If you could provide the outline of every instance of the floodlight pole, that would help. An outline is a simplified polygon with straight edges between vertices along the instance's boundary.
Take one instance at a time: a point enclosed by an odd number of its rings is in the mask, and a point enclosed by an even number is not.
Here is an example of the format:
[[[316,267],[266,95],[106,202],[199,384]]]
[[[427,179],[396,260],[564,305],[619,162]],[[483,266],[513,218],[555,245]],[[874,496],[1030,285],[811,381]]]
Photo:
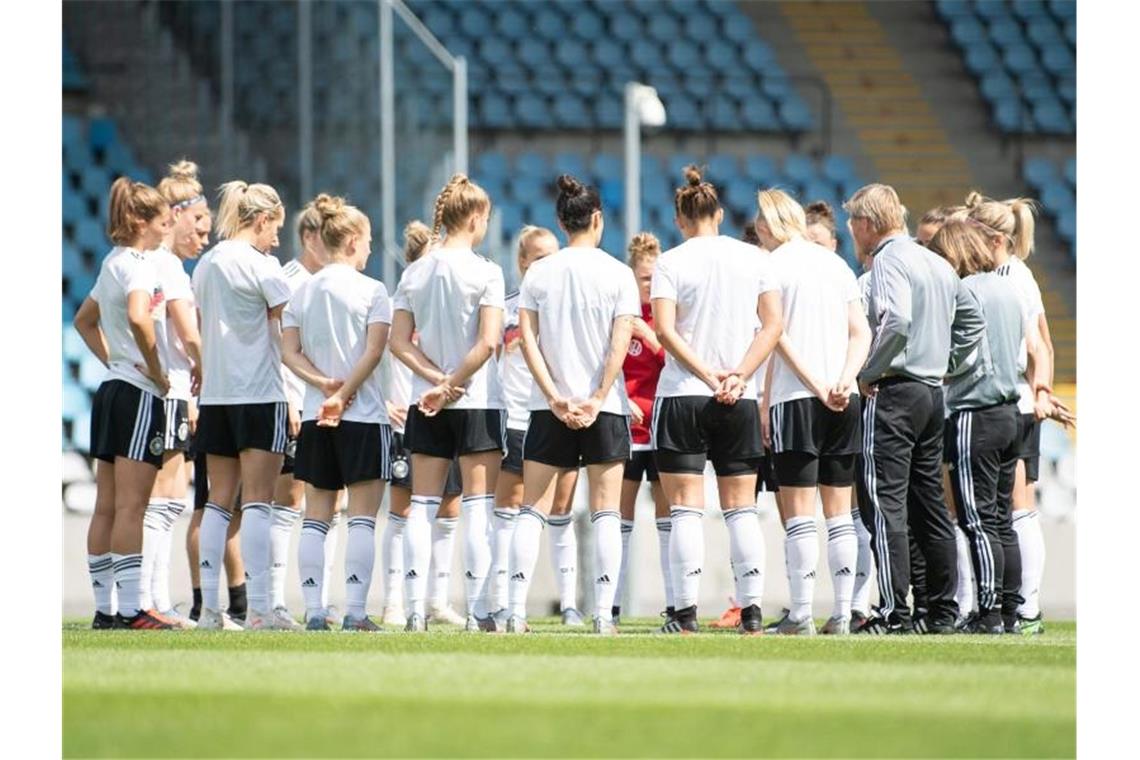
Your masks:
[[[382,280],[391,293],[395,288],[395,258],[397,254],[395,196],[395,144],[394,123],[395,119],[393,10],[391,2],[379,2],[380,62],[381,149],[380,154],[382,248],[385,254],[382,258]]]
[[[625,235],[627,246],[640,227],[641,202],[640,197],[640,117],[637,105],[640,84],[633,82],[626,82],[624,94],[624,158],[625,180]]]
[[[300,2],[298,6],[298,98],[299,147],[300,202],[304,203],[313,196],[313,101],[311,7],[309,2]]]

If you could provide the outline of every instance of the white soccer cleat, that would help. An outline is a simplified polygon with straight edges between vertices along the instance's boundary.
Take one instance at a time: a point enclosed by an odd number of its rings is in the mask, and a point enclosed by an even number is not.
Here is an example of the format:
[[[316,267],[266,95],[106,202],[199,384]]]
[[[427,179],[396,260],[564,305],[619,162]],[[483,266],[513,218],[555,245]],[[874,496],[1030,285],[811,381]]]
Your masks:
[[[385,607],[382,616],[382,624],[402,628],[406,623],[406,616],[402,606]]]
[[[159,611],[159,615],[172,623],[177,629],[184,630],[189,630],[197,627],[197,622],[192,620],[173,609],[168,610]]]
[[[418,614],[414,613],[408,617],[404,628],[405,632],[427,632],[427,624],[424,618]]]
[[[214,630],[237,631],[244,630],[244,628],[233,620],[230,616],[220,611],[202,608],[197,625],[197,630]]]
[[[466,618],[458,613],[449,604],[442,607],[432,606],[429,610],[427,617],[427,622],[431,624],[447,624],[461,626],[465,625]]]
[[[529,633],[530,629],[525,619],[517,615],[510,615],[507,620],[505,632],[515,634]]]
[[[596,615],[593,619],[593,625],[592,632],[597,635],[613,636],[618,634],[617,628],[612,619],[606,620]]]
[[[264,615],[251,609],[247,612],[244,630],[251,631],[257,631],[274,630],[274,619],[272,613]]]
[[[304,630],[304,626],[300,624],[294,619],[286,608],[282,606],[274,609],[271,617],[273,630],[294,631],[299,631]]]

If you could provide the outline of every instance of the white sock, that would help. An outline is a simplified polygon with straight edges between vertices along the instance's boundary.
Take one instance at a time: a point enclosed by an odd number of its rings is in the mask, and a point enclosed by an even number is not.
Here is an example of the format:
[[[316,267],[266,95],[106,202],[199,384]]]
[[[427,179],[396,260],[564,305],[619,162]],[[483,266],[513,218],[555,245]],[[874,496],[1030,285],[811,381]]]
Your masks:
[[[527,598],[539,552],[542,531],[547,522],[546,516],[528,506],[523,506],[519,511],[511,541],[510,560],[509,605],[510,614],[525,618]]]
[[[854,588],[852,598],[852,610],[860,612],[865,616],[870,616],[870,598],[873,557],[870,541],[871,536],[858,512],[853,511],[852,516],[857,538],[857,555]]]
[[[664,586],[664,593],[667,607],[674,607],[673,581],[670,569],[669,551],[672,524],[670,518],[656,518],[657,535],[659,544],[659,560]]]
[[[629,547],[635,521],[622,519],[620,523],[621,539],[621,563],[614,598],[614,605],[620,609],[624,599],[628,594],[627,587],[628,583]]]
[[[967,615],[977,610],[977,598],[972,558],[968,538],[959,526],[954,526],[957,548],[957,559],[958,581],[955,599],[959,607],[960,614]]]
[[[199,531],[199,572],[202,597],[202,608],[216,611],[220,610],[219,588],[227,533],[231,518],[230,512],[211,502],[207,502],[204,508],[204,512]],[[236,587],[242,580],[235,578],[232,582]]]
[[[431,522],[431,559],[428,586],[428,597],[431,608],[442,609],[448,606],[449,589],[456,531],[459,523],[459,518],[446,518],[436,516]]]
[[[590,517],[593,527],[594,559],[594,569],[595,615],[603,620],[612,620],[612,608],[615,603],[615,595],[622,562],[622,544],[620,511],[616,509],[595,511]]]
[[[677,505],[670,508],[671,522],[669,557],[673,583],[673,592],[676,610],[686,609],[697,604],[699,595],[700,577],[703,567],[705,549],[702,523],[703,513],[702,509]]]
[[[110,552],[98,555],[88,554],[88,567],[95,605],[97,611],[108,615],[112,614],[114,610],[112,606],[111,596],[113,584],[113,563],[112,556]]]
[[[794,622],[801,622],[811,616],[819,548],[817,528],[814,517],[791,517],[786,523],[786,537],[785,541],[787,569],[790,589],[790,607],[789,618]]]
[[[140,580],[142,560],[141,554],[127,554],[123,555],[112,553],[112,571],[118,598],[118,612],[124,617],[129,618],[134,616],[143,609],[140,604]]]
[[[248,610],[266,616],[270,613],[269,594],[270,538],[272,518],[270,505],[259,502],[250,502],[242,506],[242,522],[240,532],[240,541],[242,560],[245,568],[248,604]]]
[[[402,584],[404,573],[404,535],[406,523],[405,518],[389,512],[382,538],[382,562],[385,569],[384,600],[385,608],[403,607],[403,597]]]
[[[348,518],[346,549],[345,575],[346,581],[346,615],[362,619],[366,614],[366,607],[375,561],[375,518],[366,516]]]
[[[149,610],[155,608],[152,594],[154,570],[161,545],[161,538],[167,518],[167,503],[165,498],[152,498],[148,502],[143,519],[142,564],[140,568],[140,580],[139,599],[140,609]]]
[[[329,608],[329,595],[332,584],[332,577],[343,521],[340,511],[336,510],[331,521],[325,543],[324,565],[321,591],[322,595],[321,600],[322,607]]]
[[[330,528],[329,523],[311,518],[303,519],[298,554],[298,566],[307,619],[320,616],[325,614],[325,596],[323,592],[326,544],[326,539]]]
[[[547,521],[550,531],[551,560],[559,593],[561,611],[577,607],[577,543],[576,532],[572,515],[567,514],[559,516],[550,516]]]
[[[490,594],[493,598],[495,607],[500,610],[509,606],[509,590],[511,543],[519,510],[501,506],[494,509],[491,524],[491,533],[492,564],[490,572]]]
[[[270,531],[270,546],[271,560],[270,573],[271,605],[273,609],[286,607],[285,596],[286,577],[288,565],[288,557],[293,529],[300,517],[300,510],[292,507],[274,504],[272,508],[272,523]]]
[[[440,497],[413,496],[406,520],[404,539],[405,597],[405,610],[407,615],[415,614],[426,616],[425,598],[432,554],[432,527],[428,517],[428,509],[439,510]]]
[[[1040,591],[1046,556],[1044,539],[1038,510],[1016,510],[1012,512],[1013,526],[1018,538],[1022,562],[1022,582],[1020,593],[1025,600],[1018,611],[1021,616],[1029,618],[1037,617],[1040,613]]]
[[[488,614],[488,578],[491,562],[491,549],[488,533],[487,515],[494,503],[494,494],[463,496],[461,507],[465,524],[464,529],[464,558],[465,572],[464,576],[467,601],[467,612],[479,618],[486,618]]]
[[[166,503],[166,513],[163,532],[160,536],[160,541],[151,585],[153,601],[156,609],[161,612],[170,611],[173,607],[170,592],[169,576],[173,531],[173,527],[187,507],[188,503],[185,499],[169,499]]]
[[[847,514],[825,520],[828,533],[827,549],[829,570],[832,576],[833,596],[833,605],[832,616],[850,619],[858,555],[858,541],[851,514]]]
[[[724,511],[724,518],[730,541],[730,554],[734,575],[736,604],[742,608],[746,608],[752,605],[761,606],[764,587],[765,546],[759,519],[759,510],[754,507],[742,507]]]

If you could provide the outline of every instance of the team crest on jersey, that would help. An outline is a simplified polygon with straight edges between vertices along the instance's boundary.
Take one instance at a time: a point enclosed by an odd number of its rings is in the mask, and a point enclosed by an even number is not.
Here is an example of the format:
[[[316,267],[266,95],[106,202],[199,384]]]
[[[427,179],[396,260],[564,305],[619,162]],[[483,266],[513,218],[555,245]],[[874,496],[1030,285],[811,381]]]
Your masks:
[[[630,356],[636,357],[641,355],[643,351],[643,346],[640,340],[632,340],[629,345],[628,354]]]
[[[150,442],[148,447],[151,454],[155,456],[158,456],[162,454],[164,450],[164,442],[161,435],[156,435]]]
[[[177,429],[177,437],[179,441],[184,441],[188,439],[189,431],[189,427],[187,421],[181,421]]]

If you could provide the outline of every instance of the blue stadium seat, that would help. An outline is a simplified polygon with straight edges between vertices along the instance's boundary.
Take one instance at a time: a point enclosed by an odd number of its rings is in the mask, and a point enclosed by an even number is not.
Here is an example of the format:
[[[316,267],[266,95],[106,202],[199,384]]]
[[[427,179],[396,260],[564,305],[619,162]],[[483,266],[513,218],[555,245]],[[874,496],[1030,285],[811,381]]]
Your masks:
[[[1034,132],[1032,118],[1019,99],[1015,98],[998,102],[994,105],[993,114],[994,120],[1001,131],[1008,132]]]
[[[738,75],[742,73],[740,50],[736,45],[726,41],[721,41],[716,44],[705,46],[699,51],[698,59],[707,64],[707,68],[722,75]]]
[[[989,27],[989,35],[991,39],[1000,49],[1012,45],[1019,45],[1025,43],[1025,39],[1020,26],[1016,21],[1009,19],[996,22]]]
[[[768,74],[776,64],[776,58],[771,48],[761,40],[757,39],[743,45],[743,61],[745,66],[758,74]]]
[[[803,185],[802,197],[806,203],[821,201],[827,202],[833,209],[838,208],[842,201],[836,191],[835,185],[818,178],[813,178]]]
[[[646,39],[633,42],[630,49],[630,59],[636,65],[645,69],[652,70],[660,67],[666,61],[664,48],[655,41]]]
[[[1050,0],[1049,5],[1049,10],[1055,17],[1064,21],[1076,18],[1076,4],[1074,0]]]
[[[62,349],[63,357],[65,361],[77,363],[87,350],[86,346],[78,332],[72,326],[69,319],[67,324],[63,325],[62,332]]]
[[[668,124],[675,129],[685,131],[693,131],[701,128],[703,121],[701,110],[702,104],[691,96],[683,96],[665,102]]]
[[[814,123],[812,115],[806,104],[796,95],[783,101],[779,107],[780,119],[788,129],[794,132],[799,132],[811,129]]]
[[[477,47],[480,57],[485,64],[493,68],[505,64],[514,58],[513,46],[508,43],[504,38],[492,35],[480,39]]]
[[[495,208],[499,210],[501,214],[502,228],[505,235],[512,236],[524,225],[523,217],[520,205],[511,203],[498,203]]]
[[[106,378],[107,369],[91,352],[87,352],[79,357],[79,382],[83,387],[90,391],[96,390],[101,382]]]
[[[1016,44],[1004,48],[1003,58],[1006,68],[1010,71],[1018,74],[1036,70],[1037,68],[1037,60],[1032,48],[1025,44]]]
[[[740,73],[725,77],[718,86],[718,91],[731,95],[740,100],[755,98],[765,99],[758,80],[748,73]]]
[[[481,127],[491,129],[501,129],[511,126],[512,111],[510,98],[498,91],[489,91],[482,94],[479,98],[477,117],[478,122]]]
[[[515,158],[514,167],[516,173],[522,176],[544,178],[550,174],[550,167],[546,159],[542,154],[534,152],[525,152],[520,154]]]
[[[462,34],[473,39],[481,39],[492,32],[490,15],[486,9],[476,4],[472,3],[459,12],[459,29]]]
[[[1065,46],[1052,46],[1042,51],[1042,64],[1045,70],[1057,77],[1075,74],[1075,55]]]
[[[516,49],[516,54],[519,60],[527,66],[533,69],[548,64],[552,59],[552,53],[549,43],[534,37],[527,37],[519,42]]]
[[[1073,132],[1073,125],[1066,109],[1058,100],[1042,100],[1033,106],[1033,115],[1040,131],[1047,134],[1067,134]]]
[[[514,113],[518,126],[529,128],[539,127],[548,128],[552,125],[549,116],[549,104],[546,98],[536,94],[524,93],[515,98],[514,105]]]
[[[576,67],[586,63],[590,58],[590,52],[585,42],[576,38],[566,37],[556,42],[554,46],[554,57],[560,65],[572,70]]]
[[[626,47],[621,43],[606,36],[592,41],[592,58],[597,65],[604,67],[616,66],[622,64],[627,58]]]
[[[677,14],[682,18],[686,34],[691,39],[711,43],[717,35],[718,24],[716,18],[710,14],[698,11],[694,12]]]
[[[1075,189],[1077,182],[1077,164],[1076,157],[1072,156],[1067,159],[1064,166],[1064,176],[1071,186]]]
[[[103,150],[110,144],[118,139],[117,132],[114,121],[110,118],[98,117],[90,120],[88,124],[88,137],[91,148],[98,150]]]
[[[1065,180],[1058,178],[1051,181],[1042,188],[1040,198],[1042,204],[1050,214],[1056,214],[1062,209],[1075,205],[1075,195]]]
[[[738,131],[744,128],[744,122],[741,117],[739,103],[737,99],[726,93],[721,92],[711,97],[707,103],[710,126],[714,129],[722,131]]]
[[[621,97],[617,95],[610,95],[599,98],[595,105],[595,115],[598,127],[604,129],[619,129],[623,126],[624,109]]]
[[[1075,19],[1073,19],[1065,22],[1064,27],[1065,38],[1074,49],[1077,44],[1077,32]]]
[[[110,244],[105,235],[103,227],[98,220],[91,217],[84,217],[75,226],[74,242],[77,247],[91,253],[99,261],[109,248]]]
[[[1052,46],[1065,45],[1063,34],[1055,22],[1049,16],[1043,16],[1030,21],[1027,27],[1027,36],[1041,52]]]
[[[991,45],[986,41],[969,45],[965,48],[964,63],[967,69],[975,76],[980,76],[1001,66],[1001,58]]]
[[[1032,101],[1054,97],[1054,88],[1052,80],[1049,75],[1038,69],[1033,69],[1022,74],[1019,78],[1021,93],[1026,100]]]
[[[953,20],[950,26],[950,36],[960,47],[967,47],[972,44],[988,41],[989,37],[985,26],[975,16],[962,16]]]
[[[710,177],[716,184],[721,185],[740,175],[740,165],[737,157],[730,154],[715,154],[709,157],[707,164]]]
[[[1076,101],[1076,80],[1075,73],[1062,76],[1058,79],[1057,88],[1058,95],[1071,109],[1075,107]]]
[[[508,40],[520,40],[525,38],[529,30],[528,17],[518,8],[509,6],[501,9],[495,17],[495,28],[497,33]]]
[[[564,15],[547,3],[536,7],[533,22],[533,30],[546,40],[555,41],[562,38],[567,28],[567,21]]]
[[[744,45],[749,44],[756,40],[757,36],[755,28],[753,26],[751,19],[745,16],[741,16],[740,18],[727,20],[722,22],[721,33],[727,39]]]
[[[1074,245],[1076,240],[1076,212],[1075,207],[1067,207],[1060,211],[1057,218],[1057,229],[1062,238],[1071,244],[1069,245]]]
[[[85,153],[85,147],[86,143],[84,135],[85,130],[82,119],[73,115],[64,113],[62,117],[62,141],[65,149]]]
[[[74,422],[89,415],[91,406],[90,400],[87,392],[78,385],[68,383],[63,386],[62,399],[62,418],[67,421]]]
[[[761,95],[758,94],[742,101],[741,112],[742,123],[745,128],[756,131],[777,131],[780,127],[780,121],[771,103]]]
[[[552,114],[556,125],[563,128],[576,129],[583,129],[589,127],[593,121],[593,114],[591,108],[583,98],[571,92],[564,92],[553,100]]]
[[[855,177],[856,173],[855,167],[850,158],[840,155],[829,155],[824,161],[822,167],[822,174],[828,180],[834,183],[838,184]]]
[[[639,16],[624,9],[616,9],[610,16],[609,33],[616,38],[627,43],[635,42],[643,37],[643,23]]]
[[[783,166],[783,174],[798,185],[804,185],[816,176],[816,168],[813,160],[808,156],[798,153],[791,153],[784,159]]]
[[[1013,0],[1011,4],[1012,10],[1015,16],[1025,21],[1031,21],[1042,18],[1046,18],[1048,14],[1047,6],[1040,0]]]
[[[980,89],[983,96],[991,103],[1017,97],[1018,93],[1018,87],[1004,71],[993,71],[984,75],[980,84]]]
[[[1011,18],[1009,10],[1004,0],[975,0],[974,5],[974,9],[978,16],[982,18],[991,24],[998,21]]]
[[[935,7],[938,14],[944,19],[948,20],[966,17],[973,17],[973,9],[970,4],[961,0],[937,0]]]
[[[685,39],[679,39],[666,46],[667,52],[667,59],[674,68],[683,71],[697,65],[701,58],[701,51],[692,41]]]
[[[774,161],[769,155],[759,154],[747,157],[744,162],[744,171],[747,178],[760,186],[770,185],[779,175],[779,171]]]
[[[605,24],[601,15],[588,8],[578,7],[572,10],[571,28],[574,34],[586,41],[594,40],[604,34]]]
[[[494,70],[494,84],[496,89],[506,95],[516,95],[526,92],[531,89],[529,76],[525,70],[511,66],[505,66]]]
[[[581,64],[573,69],[573,73],[570,79],[570,86],[572,91],[588,99],[591,103],[601,94],[605,81],[605,76],[601,69]]]
[[[605,153],[600,153],[595,155],[590,167],[592,173],[601,178],[621,178],[625,169],[621,158],[613,154]]]
[[[570,174],[581,179],[587,178],[588,174],[586,164],[581,155],[577,153],[567,152],[562,152],[555,155],[551,162],[551,173],[555,175],[566,173]]]
[[[1038,156],[1026,158],[1023,169],[1023,176],[1035,189],[1039,189],[1047,183],[1057,178],[1057,167],[1053,161],[1045,157]]]

